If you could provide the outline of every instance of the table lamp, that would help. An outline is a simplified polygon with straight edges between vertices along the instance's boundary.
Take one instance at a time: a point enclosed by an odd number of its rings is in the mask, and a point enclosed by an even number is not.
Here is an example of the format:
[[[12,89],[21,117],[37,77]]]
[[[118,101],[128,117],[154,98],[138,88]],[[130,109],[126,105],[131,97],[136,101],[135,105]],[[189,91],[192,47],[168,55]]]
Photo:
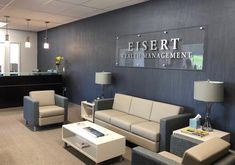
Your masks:
[[[102,91],[101,96],[96,99],[100,99],[104,98],[104,89],[105,85],[111,84],[111,80],[112,76],[111,72],[96,72],[95,77],[95,83],[101,85],[102,87]]]
[[[217,102],[222,102],[224,99],[224,83],[222,82],[215,81],[211,81],[207,80],[209,81],[195,81],[194,84],[194,99],[200,101],[202,101],[206,103],[206,111],[205,122],[202,127],[202,129],[209,132],[213,131],[210,121],[210,115],[211,111],[212,103]]]

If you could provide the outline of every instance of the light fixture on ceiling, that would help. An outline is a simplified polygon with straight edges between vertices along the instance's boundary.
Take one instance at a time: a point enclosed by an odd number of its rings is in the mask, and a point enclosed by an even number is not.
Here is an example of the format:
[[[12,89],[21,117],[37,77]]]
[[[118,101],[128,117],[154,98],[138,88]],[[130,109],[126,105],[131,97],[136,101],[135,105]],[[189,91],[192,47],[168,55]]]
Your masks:
[[[9,21],[8,23],[9,19],[9,16],[4,16],[6,20],[5,21],[6,24],[5,29],[6,30],[5,37],[5,44],[9,44],[10,41],[9,40],[8,27]]]
[[[30,38],[29,35],[27,35],[25,43],[25,48],[30,48],[31,46]],[[26,19],[27,23],[27,31],[29,31],[29,22],[32,20],[30,19]]]
[[[45,22],[46,26],[45,39],[44,37],[45,40],[43,45],[44,49],[49,49],[48,35],[47,32],[48,34],[47,30],[48,32],[48,25],[47,27],[48,23],[49,23],[51,22],[47,21]]]

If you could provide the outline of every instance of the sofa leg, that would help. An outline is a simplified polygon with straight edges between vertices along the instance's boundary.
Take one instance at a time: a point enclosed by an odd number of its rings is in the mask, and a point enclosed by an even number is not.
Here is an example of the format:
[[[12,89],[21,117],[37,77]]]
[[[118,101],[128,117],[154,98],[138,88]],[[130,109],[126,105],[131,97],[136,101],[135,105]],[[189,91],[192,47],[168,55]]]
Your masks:
[[[23,120],[24,124],[24,125],[28,125],[28,123],[26,119]]]
[[[38,129],[38,127],[37,126],[33,126],[33,131],[37,131]]]

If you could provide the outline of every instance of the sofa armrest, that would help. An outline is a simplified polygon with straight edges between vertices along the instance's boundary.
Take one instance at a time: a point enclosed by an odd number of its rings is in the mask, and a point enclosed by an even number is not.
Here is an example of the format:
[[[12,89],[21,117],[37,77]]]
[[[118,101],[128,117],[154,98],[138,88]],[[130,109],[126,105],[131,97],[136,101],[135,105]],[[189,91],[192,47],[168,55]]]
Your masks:
[[[101,99],[93,101],[95,102],[95,111],[103,110],[107,109],[111,109],[112,108],[114,99],[112,98],[109,98],[105,99]]]
[[[60,95],[55,94],[55,103],[56,105],[64,108],[64,121],[68,121],[68,98]]]
[[[179,163],[174,161],[174,160],[169,159],[155,152],[149,150],[142,147],[136,147],[132,149],[132,165],[164,165],[183,165]]]
[[[39,111],[39,102],[28,96],[24,96],[23,106],[23,110],[24,114],[23,113],[24,118],[26,121],[26,123],[31,125],[36,126],[38,125]]]
[[[189,120],[191,116],[191,114],[189,113],[184,113],[186,114],[181,114],[164,118],[160,119],[160,151],[169,151],[170,149],[170,141],[171,135],[173,131],[178,129],[181,128],[185,127],[189,124]]]

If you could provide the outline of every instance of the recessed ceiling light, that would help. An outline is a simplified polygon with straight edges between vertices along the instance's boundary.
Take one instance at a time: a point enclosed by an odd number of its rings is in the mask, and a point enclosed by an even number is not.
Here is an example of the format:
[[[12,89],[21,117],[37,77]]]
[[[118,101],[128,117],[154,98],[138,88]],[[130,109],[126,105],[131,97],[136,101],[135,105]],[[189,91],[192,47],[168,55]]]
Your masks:
[[[4,27],[7,23],[5,22],[0,22],[0,27]]]

